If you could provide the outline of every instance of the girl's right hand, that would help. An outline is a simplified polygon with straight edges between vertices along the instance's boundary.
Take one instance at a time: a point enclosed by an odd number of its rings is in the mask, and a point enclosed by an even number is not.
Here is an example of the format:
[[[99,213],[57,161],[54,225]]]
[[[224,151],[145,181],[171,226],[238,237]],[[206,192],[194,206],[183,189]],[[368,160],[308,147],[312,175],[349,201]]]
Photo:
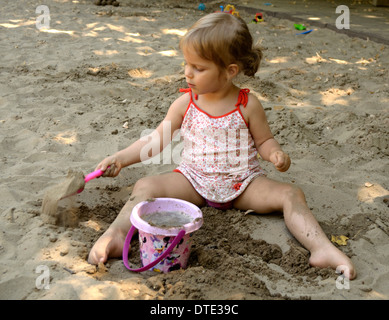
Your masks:
[[[270,160],[274,165],[278,171],[283,172],[287,171],[289,168],[291,164],[291,161],[289,156],[281,150],[280,150],[273,152],[270,156]]]
[[[115,177],[118,175],[122,168],[122,164],[120,163],[115,155],[106,158],[98,164],[95,170],[101,169],[100,170],[104,171],[103,177]]]

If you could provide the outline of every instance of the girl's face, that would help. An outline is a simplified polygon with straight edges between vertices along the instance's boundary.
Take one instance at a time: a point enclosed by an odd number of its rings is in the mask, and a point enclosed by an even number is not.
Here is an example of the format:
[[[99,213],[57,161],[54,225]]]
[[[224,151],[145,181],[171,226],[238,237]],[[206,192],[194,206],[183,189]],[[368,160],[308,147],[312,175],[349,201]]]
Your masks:
[[[194,94],[203,94],[215,92],[225,85],[227,79],[220,70],[216,64],[209,60],[205,60],[198,55],[195,51],[190,48],[187,48],[183,50],[184,57],[186,62],[185,67],[185,75],[187,84],[189,88],[191,88]]]

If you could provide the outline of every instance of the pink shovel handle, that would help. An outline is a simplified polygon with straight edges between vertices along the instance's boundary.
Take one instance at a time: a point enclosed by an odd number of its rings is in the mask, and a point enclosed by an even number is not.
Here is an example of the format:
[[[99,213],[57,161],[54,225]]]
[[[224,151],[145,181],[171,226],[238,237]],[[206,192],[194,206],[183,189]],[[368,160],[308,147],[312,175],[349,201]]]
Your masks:
[[[105,172],[99,169],[95,171],[86,175],[84,179],[85,183],[86,183],[91,180],[95,178],[99,177]]]
[[[103,171],[100,169],[99,169],[95,171],[91,173],[90,173],[84,177],[84,182],[86,183],[95,178],[99,177],[104,174],[105,171]],[[84,189],[84,186],[77,191],[77,193],[81,193]],[[108,166],[107,169],[111,167],[109,166]]]
[[[99,177],[104,174],[105,171],[103,171],[100,169],[99,169],[95,171],[86,175],[84,179],[85,183],[86,183],[95,178]],[[111,167],[109,166],[106,168],[108,169]]]

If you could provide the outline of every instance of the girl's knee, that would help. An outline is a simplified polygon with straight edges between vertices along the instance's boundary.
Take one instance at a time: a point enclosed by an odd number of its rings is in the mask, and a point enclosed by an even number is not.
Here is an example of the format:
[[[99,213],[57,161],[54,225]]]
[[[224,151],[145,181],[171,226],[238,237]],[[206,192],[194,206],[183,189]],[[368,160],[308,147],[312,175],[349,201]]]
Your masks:
[[[159,195],[157,194],[156,185],[153,181],[153,177],[143,177],[136,182],[133,189],[133,194],[141,194],[148,197],[158,197]]]
[[[301,200],[306,201],[304,192],[303,191],[301,188],[292,184],[286,184],[284,194],[285,199],[288,200],[294,201],[297,200]]]

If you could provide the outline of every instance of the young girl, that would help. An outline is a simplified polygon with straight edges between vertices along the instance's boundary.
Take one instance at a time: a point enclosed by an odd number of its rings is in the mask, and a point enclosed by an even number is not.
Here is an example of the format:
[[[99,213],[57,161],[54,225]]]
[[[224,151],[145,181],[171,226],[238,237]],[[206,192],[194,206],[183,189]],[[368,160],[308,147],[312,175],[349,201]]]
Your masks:
[[[96,168],[105,171],[104,176],[116,177],[122,168],[143,161],[145,152],[148,157],[155,156],[150,145],[157,146],[159,153],[170,141],[166,142],[166,137],[173,137],[176,130],[179,130],[184,142],[182,161],[175,171],[161,175],[144,177],[135,184],[132,195],[112,224],[93,246],[88,259],[91,264],[105,263],[109,257],[121,257],[124,240],[131,226],[130,217],[132,209],[136,204],[149,198],[168,197],[189,201],[200,207],[206,205],[222,209],[235,208],[241,210],[251,209],[258,213],[268,213],[283,210],[286,226],[302,245],[311,252],[309,261],[312,266],[337,268],[341,265],[345,276],[351,279],[356,278],[356,272],[350,259],[333,245],[326,236],[308,208],[303,192],[296,186],[271,180],[267,178],[258,161],[257,152],[263,160],[273,163],[276,169],[282,172],[288,170],[291,162],[271,133],[262,104],[246,89],[240,89],[233,84],[233,79],[241,72],[251,77],[257,72],[262,55],[261,51],[253,45],[253,41],[247,26],[243,20],[227,13],[214,13],[203,17],[193,26],[181,40],[180,45],[186,62],[185,69],[185,77],[189,88],[171,105],[164,120],[147,139],[140,139],[128,147],[103,160]]]

